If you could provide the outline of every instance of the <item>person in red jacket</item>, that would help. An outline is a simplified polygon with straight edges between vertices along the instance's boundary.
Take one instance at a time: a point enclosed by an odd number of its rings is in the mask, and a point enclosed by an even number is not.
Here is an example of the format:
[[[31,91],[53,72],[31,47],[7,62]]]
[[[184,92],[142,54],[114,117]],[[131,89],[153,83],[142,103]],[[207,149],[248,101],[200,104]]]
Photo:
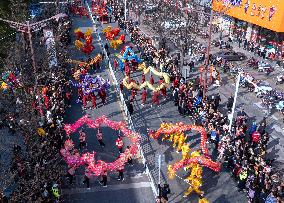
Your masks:
[[[252,138],[253,146],[256,147],[260,140],[261,136],[259,132],[258,131],[254,131],[252,135]]]
[[[145,75],[146,74],[142,73],[142,79],[141,83],[144,83],[145,81]]]
[[[164,98],[165,101],[166,99],[166,94],[167,90],[166,92],[166,87],[163,87],[163,89],[162,87],[160,91]],[[160,78],[159,81],[159,85],[163,84],[164,82],[163,78]]]
[[[120,153],[122,153],[123,147],[124,144],[122,139],[121,136],[118,136],[117,140],[116,138],[116,146],[117,146]]]
[[[147,90],[145,87],[142,92],[142,97],[141,95],[142,100],[142,104],[140,105],[144,106],[147,98]]]
[[[124,87],[123,82],[121,82],[120,85],[120,90],[123,94]]]
[[[97,108],[96,97],[95,93],[91,93],[90,97],[91,96],[92,105],[95,110]]]
[[[106,103],[106,91],[103,89],[102,88],[100,92],[99,90],[99,95],[102,101],[103,105],[107,104]]]
[[[87,101],[87,95],[85,95],[83,94],[82,102],[83,104],[84,109],[86,109]]]
[[[159,98],[159,92],[154,91],[153,94],[152,99],[152,103],[151,108],[153,104],[157,104],[159,108],[160,104],[158,96]]]
[[[150,80],[149,82],[152,86],[154,83],[154,78],[152,74],[150,77]]]
[[[137,90],[133,88],[132,91],[131,97],[130,101],[133,102],[137,93]]]
[[[114,71],[118,70],[117,69],[117,65],[118,66],[117,60],[114,60]]]

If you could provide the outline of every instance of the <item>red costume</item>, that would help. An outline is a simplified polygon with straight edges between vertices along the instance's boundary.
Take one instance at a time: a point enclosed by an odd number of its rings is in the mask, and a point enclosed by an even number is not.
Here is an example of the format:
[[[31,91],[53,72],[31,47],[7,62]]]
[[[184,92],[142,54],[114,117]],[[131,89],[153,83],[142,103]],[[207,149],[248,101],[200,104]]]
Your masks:
[[[96,96],[93,92],[91,95],[91,99],[93,108],[96,108],[97,107],[96,100]]]
[[[155,102],[158,106],[160,104],[159,101],[159,97],[158,99],[159,93],[158,92],[154,92],[152,98],[152,103],[155,104]]]
[[[122,149],[124,144],[122,138],[120,137],[118,137],[116,141],[116,145],[118,148],[120,152],[121,153],[122,153]]]
[[[147,97],[147,91],[145,88],[142,93],[142,104],[144,105],[146,101]]]
[[[152,74],[150,77],[150,81],[149,81],[152,86],[154,83],[154,79]]]
[[[142,77],[142,83],[146,82],[145,81],[145,74],[143,72]]]
[[[124,86],[122,82],[120,84],[120,91],[123,92]]]
[[[87,101],[87,96],[85,95],[83,95],[82,101],[84,109],[85,107],[86,109]]]
[[[252,137],[252,141],[256,143],[258,143],[260,140],[261,135],[260,134],[258,131],[254,131],[256,132],[253,132]]]
[[[116,60],[114,60],[114,69],[116,72],[118,64]]]
[[[101,99],[103,104],[105,105],[106,101],[106,93],[104,89],[102,89],[99,93],[99,95]]]

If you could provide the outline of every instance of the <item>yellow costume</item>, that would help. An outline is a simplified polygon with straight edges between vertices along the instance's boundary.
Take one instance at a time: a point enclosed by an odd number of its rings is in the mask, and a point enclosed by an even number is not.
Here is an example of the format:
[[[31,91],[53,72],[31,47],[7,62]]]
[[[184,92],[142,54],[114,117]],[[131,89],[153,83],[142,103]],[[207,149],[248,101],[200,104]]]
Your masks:
[[[181,147],[182,153],[182,159],[185,159],[191,157],[189,155],[190,149],[189,144],[185,144]]]
[[[123,43],[122,40],[111,40],[110,43],[110,47],[114,49],[115,50],[117,50],[118,46],[122,44]]]
[[[150,71],[155,75],[159,77],[163,77],[163,78],[165,82],[156,87],[155,87],[147,81],[139,85],[133,82],[128,83],[129,79],[129,78],[127,75],[123,80],[123,85],[128,89],[135,89],[140,90],[147,87],[151,90],[154,91],[159,91],[162,89],[167,88],[170,84],[170,78],[168,74],[164,72],[160,72],[155,69],[154,68],[150,66],[147,69],[144,63],[140,64],[139,63],[138,70],[143,70],[144,74],[146,74]]]
[[[177,133],[174,133],[173,138],[173,148],[176,148],[178,146],[179,140],[179,139],[181,135],[178,131]]]
[[[194,191],[199,195],[203,194],[203,191],[200,190],[201,185],[202,187],[202,182],[201,178],[199,178],[195,176],[193,177],[189,177],[188,179],[190,183],[190,185],[186,192],[184,193],[184,197],[186,197],[193,191]]]
[[[178,141],[178,145],[177,150],[178,152],[182,150],[182,146],[184,145],[186,138],[184,134],[185,133],[181,133]]]
[[[79,50],[81,50],[84,46],[83,42],[79,41],[81,40],[76,40],[75,43],[75,47]]]
[[[201,200],[200,198],[198,203],[209,203],[209,202],[206,198],[202,198]]]
[[[172,168],[172,165],[168,165],[168,175],[169,179],[173,179],[175,177],[175,173]]]

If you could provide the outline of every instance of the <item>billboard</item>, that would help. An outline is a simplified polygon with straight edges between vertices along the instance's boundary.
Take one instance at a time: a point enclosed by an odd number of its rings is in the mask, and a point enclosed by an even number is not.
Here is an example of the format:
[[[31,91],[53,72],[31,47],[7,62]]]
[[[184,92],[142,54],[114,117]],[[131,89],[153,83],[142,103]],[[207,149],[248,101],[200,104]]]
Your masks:
[[[213,10],[219,12],[223,12],[228,15],[247,22],[269,29],[278,32],[284,32],[284,0],[272,0],[268,1],[258,0],[214,0],[212,6]]]
[[[49,62],[49,66],[50,68],[55,67],[58,65],[57,62],[56,50],[55,46],[55,42],[53,32],[52,30],[44,29],[43,32],[45,40],[45,43],[47,51],[48,58]]]

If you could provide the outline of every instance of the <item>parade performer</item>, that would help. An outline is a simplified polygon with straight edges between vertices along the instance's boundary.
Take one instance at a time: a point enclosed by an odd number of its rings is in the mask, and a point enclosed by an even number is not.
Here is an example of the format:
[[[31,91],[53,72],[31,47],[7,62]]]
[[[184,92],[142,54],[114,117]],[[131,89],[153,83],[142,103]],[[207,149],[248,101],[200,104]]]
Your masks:
[[[179,141],[179,139],[182,133],[177,132],[173,134],[173,146],[172,144],[173,148],[177,148]]]
[[[119,137],[116,139],[116,145],[120,153],[122,153],[123,147],[124,144],[122,139],[121,136],[117,136]]]
[[[96,109],[97,108],[96,97],[95,93],[92,93],[90,94],[93,108]]]
[[[185,144],[181,147],[182,153],[182,159],[186,159],[190,157],[189,154],[190,150],[191,150],[189,146],[189,144]]]
[[[145,75],[143,71],[142,76],[141,83],[144,83],[145,81]]]
[[[149,83],[152,85],[154,85],[154,78],[152,74],[150,77]]]
[[[184,133],[181,133],[179,137],[177,151],[178,154],[182,149],[182,147],[184,144],[187,136],[184,135]]]
[[[104,89],[100,89],[102,90],[98,92],[98,94],[102,101],[103,105],[107,104],[106,103],[106,91]]]
[[[151,108],[153,104],[155,104],[159,107],[160,106],[159,97],[159,92],[154,91],[153,94],[152,99],[152,103]]]
[[[82,101],[84,109],[86,109],[87,101],[87,95],[83,94]]]
[[[81,149],[83,147],[87,146],[86,141],[86,135],[84,131],[82,130],[80,130],[79,133],[79,141],[80,139],[79,148]]]
[[[190,184],[190,185],[186,192],[185,192],[183,197],[187,197],[188,195],[194,191],[199,195],[202,195],[203,193],[204,192],[200,190],[201,185],[202,187],[202,182],[201,178],[200,178],[195,175],[192,177],[190,177],[187,179]]]
[[[118,70],[117,69],[118,63],[116,59],[114,61],[114,71]]]
[[[105,147],[105,145],[103,141],[103,135],[99,128],[98,127],[98,131],[96,137],[97,135],[97,139],[101,147]]]
[[[147,90],[145,87],[142,92],[141,100],[142,98],[142,104],[140,105],[144,106],[147,98]]]

